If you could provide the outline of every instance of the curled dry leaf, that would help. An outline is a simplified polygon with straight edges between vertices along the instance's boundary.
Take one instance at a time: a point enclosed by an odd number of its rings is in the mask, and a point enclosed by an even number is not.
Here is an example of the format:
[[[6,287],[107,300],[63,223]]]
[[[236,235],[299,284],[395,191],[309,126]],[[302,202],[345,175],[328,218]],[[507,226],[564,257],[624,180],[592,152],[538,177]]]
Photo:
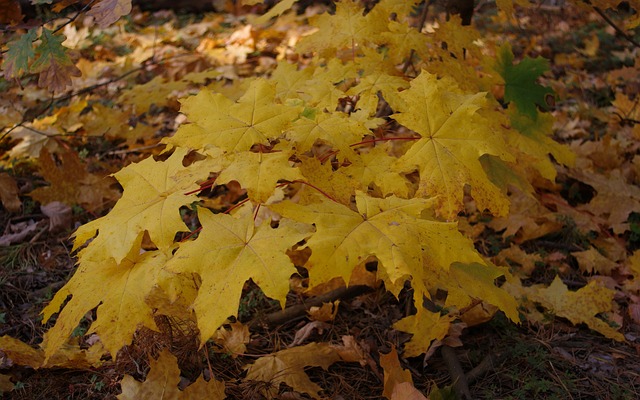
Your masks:
[[[49,218],[49,232],[53,232],[64,231],[72,226],[72,211],[71,207],[58,201],[55,201],[48,204],[41,206],[41,212]]]

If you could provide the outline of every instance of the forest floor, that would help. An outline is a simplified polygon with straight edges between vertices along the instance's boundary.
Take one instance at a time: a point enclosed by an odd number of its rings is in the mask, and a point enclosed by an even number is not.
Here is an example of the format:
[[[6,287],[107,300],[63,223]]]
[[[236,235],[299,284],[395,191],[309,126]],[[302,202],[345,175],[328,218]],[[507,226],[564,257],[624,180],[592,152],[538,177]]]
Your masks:
[[[589,279],[598,279],[618,291],[619,323],[627,341],[617,342],[569,321],[544,314],[539,322],[525,320],[516,326],[500,314],[485,324],[465,329],[460,336],[461,346],[450,348],[466,373],[473,399],[640,399],[640,314],[637,288],[630,287],[628,255],[640,249],[640,206],[626,213],[623,220],[614,220],[615,209],[639,206],[640,149],[638,93],[640,88],[640,50],[616,33],[597,13],[546,6],[519,12],[518,23],[512,26],[494,18],[492,9],[478,9],[473,21],[481,31],[512,41],[515,55],[542,56],[551,60],[551,71],[543,78],[559,95],[552,113],[555,117],[555,139],[571,147],[579,156],[575,168],[558,167],[557,185],[538,188],[539,207],[527,209],[533,214],[529,220],[520,219],[521,229],[517,237],[503,235],[505,229],[489,221],[474,237],[478,251],[495,260],[514,261],[516,253],[501,253],[515,244],[523,251],[513,267],[531,266],[527,284],[549,284],[558,273],[572,290],[584,286]],[[217,351],[205,354],[196,347],[191,326],[174,333],[170,346],[179,357],[183,378],[191,381],[206,369],[225,382],[227,398],[260,399],[264,383],[242,381],[243,368],[254,360],[251,355],[272,353],[299,338],[302,327],[310,330],[304,341],[341,342],[345,336],[355,337],[371,363],[335,363],[326,371],[318,367],[306,370],[313,381],[325,390],[321,393],[330,399],[380,399],[384,384],[377,354],[391,352],[393,343],[402,343],[408,339],[389,327],[412,307],[401,294],[398,300],[382,288],[341,302],[335,320],[309,328],[310,321],[302,316],[270,328],[255,326],[245,355],[233,358]],[[8,335],[32,345],[40,343],[49,326],[41,324],[41,309],[73,274],[75,267],[70,236],[74,228],[107,212],[92,213],[74,207],[57,232],[49,232],[50,219],[30,197],[22,195],[20,212],[0,212],[0,241],[16,226],[33,227],[34,234],[0,247],[0,336]],[[146,372],[145,357],[168,339],[161,334],[142,331],[126,354],[95,369],[34,369],[0,363],[0,373],[10,376],[15,388],[0,399],[114,399],[120,392],[120,381],[126,373],[142,380]],[[147,156],[113,140],[95,138],[88,142],[68,141],[97,171],[113,173],[124,165]],[[453,384],[447,357],[439,349],[428,356],[400,360],[403,367],[411,371],[415,387],[424,393]],[[255,285],[247,283],[237,319],[245,323],[277,310]],[[201,16],[175,15],[171,12],[142,13],[132,12],[132,24],[189,26],[195,36]],[[144,123],[152,131],[171,134],[181,120],[175,98],[162,109],[150,110]],[[35,163],[16,162],[10,172],[24,194],[45,183]],[[608,271],[595,264],[589,272],[579,268],[576,254],[594,246],[610,255]],[[245,62],[228,70],[229,75],[250,75],[268,63],[269,54],[251,54]],[[154,75],[179,73],[184,64],[158,64],[139,79],[151,81]],[[102,42],[94,46],[95,56],[113,60],[120,50]],[[279,399],[307,398],[281,387]],[[6,158],[15,143],[0,143],[0,155]],[[588,223],[580,217],[588,214],[598,231],[586,229]],[[136,144],[153,148],[152,134]],[[138,33],[149,41],[153,34],[139,27]],[[81,338],[86,329],[81,325],[74,334]],[[291,295],[290,306],[301,300]],[[599,199],[600,209],[594,207],[594,199]]]

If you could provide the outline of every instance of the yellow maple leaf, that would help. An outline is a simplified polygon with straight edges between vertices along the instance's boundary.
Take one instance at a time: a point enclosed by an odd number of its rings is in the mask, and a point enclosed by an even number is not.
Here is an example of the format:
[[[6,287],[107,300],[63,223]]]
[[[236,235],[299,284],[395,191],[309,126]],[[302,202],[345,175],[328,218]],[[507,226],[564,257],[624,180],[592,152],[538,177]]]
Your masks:
[[[305,393],[316,399],[320,398],[318,393],[322,388],[310,380],[303,369],[308,366],[319,366],[326,370],[332,364],[340,360],[340,358],[336,350],[326,343],[319,343],[315,342],[307,345],[279,351],[270,355],[264,356],[260,358],[253,364],[247,367],[247,380],[261,381],[271,383],[276,389],[280,383],[284,383],[288,385],[298,392]],[[272,393],[268,398],[273,398],[276,393]]]
[[[309,235],[311,230],[310,226],[291,221],[281,220],[277,228],[272,228],[267,220],[261,226],[255,227],[251,207],[246,206],[241,208],[235,216],[223,214],[214,214],[203,208],[198,208],[198,216],[203,228],[199,236],[195,241],[182,243],[175,255],[166,265],[169,270],[186,273],[197,272],[203,280],[193,306],[197,318],[201,336],[201,343],[205,343],[226,320],[229,316],[237,314],[242,289],[246,280],[251,279],[263,290],[266,295],[284,304],[289,287],[289,278],[296,271],[285,251]]]
[[[256,79],[251,84],[245,93],[236,103],[221,94],[213,93],[207,89],[203,89],[196,95],[183,100],[181,110],[192,123],[181,126],[174,136],[162,141],[172,146],[187,147],[198,150],[209,144],[214,145],[230,152],[247,151],[255,144],[268,144],[270,139],[278,138],[291,121],[297,117],[300,111],[299,107],[282,105],[275,102],[275,84],[262,79]]]
[[[171,98],[171,93],[183,90],[190,84],[184,81],[175,81],[169,80],[161,76],[157,76],[150,81],[144,84],[136,85],[130,89],[124,90],[118,99],[119,102],[126,104],[131,104],[135,105],[137,114],[146,113],[153,104],[159,107],[165,106]]]
[[[301,118],[297,120],[286,133],[286,137],[293,143],[299,153],[303,153],[311,149],[318,140],[329,144],[341,152],[337,156],[342,159],[351,157],[355,154],[351,145],[360,141],[366,135],[370,134],[370,130],[360,121],[341,112],[324,112],[314,109],[307,109]]]
[[[362,185],[350,175],[348,168],[340,168],[334,171],[330,162],[321,163],[317,158],[301,157],[301,161],[299,168],[304,177],[304,181],[310,184],[315,188],[321,190],[327,195],[342,204],[349,205],[356,190],[362,189]],[[301,195],[302,202],[313,202],[316,197],[317,193],[314,189],[305,188]]]
[[[556,175],[556,169],[553,163],[548,156],[552,154],[557,162],[567,165],[573,165],[575,161],[575,154],[567,147],[553,140],[550,136],[553,132],[553,124],[555,119],[552,114],[538,112],[537,117],[535,121],[524,113],[518,112],[514,105],[510,104],[508,111],[512,126],[516,130],[508,133],[505,137],[509,145],[519,150],[523,153],[530,156],[525,159],[519,156],[516,156],[521,163],[526,161],[526,165],[534,167],[540,174],[544,178],[554,182]]]
[[[420,306],[416,314],[402,319],[394,324],[392,328],[402,331],[414,334],[411,340],[404,345],[404,357],[413,357],[425,353],[433,340],[440,340],[444,338],[448,332],[454,316],[450,315],[440,315],[440,313],[433,313]]]
[[[292,181],[304,178],[298,168],[292,167],[289,161],[290,153],[285,151],[270,153],[257,153],[245,151],[234,154],[230,156],[231,162],[220,174],[216,180],[216,184],[222,184],[234,180],[238,181],[247,192],[250,199],[258,203],[265,203],[274,192],[276,184],[279,180]]]
[[[574,324],[585,323],[592,329],[609,338],[619,341],[624,341],[625,336],[596,315],[612,312],[613,297],[616,291],[607,288],[595,281],[591,281],[584,287],[576,291],[569,291],[567,287],[557,275],[554,280],[548,288],[540,288],[536,287],[526,288],[530,300],[538,302],[558,316],[569,319]]]
[[[519,322],[519,317],[517,308],[518,304],[514,297],[504,290],[496,286],[494,282],[497,278],[509,273],[506,269],[497,267],[492,265],[485,265],[477,263],[453,263],[448,274],[442,277],[441,283],[448,293],[445,306],[454,306],[459,309],[464,308],[471,304],[474,299],[481,299],[503,311],[508,318],[515,322]]]
[[[375,256],[383,266],[377,272],[385,281],[387,289],[397,295],[403,287],[404,281],[412,277],[418,293],[425,293],[424,281],[426,272],[425,265],[432,269],[448,269],[452,262],[482,262],[481,258],[473,249],[471,242],[459,233],[456,224],[422,218],[422,213],[430,207],[433,202],[423,199],[400,199],[392,196],[385,199],[373,198],[361,192],[356,192],[357,212],[344,205],[319,196],[319,202],[303,206],[289,201],[268,206],[287,218],[315,225],[317,232],[306,242],[313,252],[306,265],[310,271],[310,287],[339,276],[347,283],[354,267],[371,256]]]
[[[180,371],[178,367],[176,357],[167,350],[163,350],[156,360],[150,359],[150,369],[144,382],[139,382],[129,375],[125,375],[121,382],[122,393],[116,397],[120,400],[138,400],[143,399],[174,400],[201,399],[220,400],[225,398],[224,387],[224,382],[213,379],[207,383],[201,376],[194,384],[187,387],[184,391],[180,391],[178,387],[180,380]]]
[[[356,48],[370,41],[373,36],[373,30],[380,24],[372,24],[363,14],[363,9],[359,2],[351,0],[346,0],[336,3],[336,11],[334,15],[324,14],[311,19],[310,23],[318,29],[316,33],[304,38],[297,44],[296,49],[299,53],[313,52],[320,52],[323,57],[329,58],[335,54],[337,50],[345,48]]]
[[[151,156],[139,163],[127,166],[114,175],[124,189],[123,195],[109,214],[82,226],[76,231],[74,249],[82,245],[99,231],[98,235],[90,244],[94,249],[100,247],[104,258],[113,257],[118,264],[129,252],[139,233],[147,230],[152,241],[159,249],[166,251],[172,246],[176,232],[189,230],[180,217],[179,208],[198,200],[196,194],[186,195],[188,191],[198,187],[195,181],[208,179],[209,170],[200,168],[197,162],[185,168],[182,164],[187,149],[177,149],[165,162],[157,162]]]
[[[157,283],[167,258],[163,252],[157,251],[139,253],[143,234],[139,234],[127,257],[120,263],[116,263],[113,258],[106,257],[100,250],[90,246],[79,253],[80,266],[78,270],[66,285],[58,291],[50,303],[43,311],[43,324],[65,304],[54,325],[47,333],[48,340],[45,346],[45,354],[48,360],[65,343],[86,313],[98,305],[97,316],[87,333],[97,333],[105,347],[114,358],[122,347],[131,343],[135,331],[142,326],[157,330],[153,317],[153,310],[145,303],[145,299]],[[68,295],[73,297],[66,303]]]
[[[387,99],[398,96],[398,89],[404,89],[409,86],[407,81],[398,76],[393,76],[388,74],[383,71],[377,71],[374,73],[370,73],[364,76],[357,85],[348,90],[347,94],[352,96],[355,95],[361,96],[357,104],[358,108],[362,109],[369,115],[373,115],[376,113],[379,100],[378,94],[381,93],[384,99]]]
[[[382,196],[393,194],[399,197],[405,198],[409,197],[411,192],[415,190],[407,179],[397,173],[391,170],[391,166],[397,158],[389,156],[382,146],[377,146],[367,152],[360,153],[360,157],[354,159],[351,165],[344,168],[344,172],[355,178],[360,183],[360,187],[369,187],[373,182],[380,190]]]
[[[471,186],[472,194],[480,209],[487,209],[496,215],[506,215],[509,208],[509,202],[505,195],[489,180],[482,168],[479,158],[485,153],[497,156],[506,161],[512,161],[513,157],[509,152],[501,133],[494,130],[494,125],[478,110],[491,111],[484,92],[471,95],[464,95],[451,80],[439,79],[423,70],[421,74],[411,82],[411,88],[400,93],[402,101],[394,104],[394,100],[389,98],[392,108],[397,112],[391,116],[401,124],[419,133],[422,137],[398,161],[395,169],[399,172],[410,172],[418,168],[420,175],[419,196],[437,196],[438,212],[449,219],[454,218],[463,208],[463,189],[466,184]]]

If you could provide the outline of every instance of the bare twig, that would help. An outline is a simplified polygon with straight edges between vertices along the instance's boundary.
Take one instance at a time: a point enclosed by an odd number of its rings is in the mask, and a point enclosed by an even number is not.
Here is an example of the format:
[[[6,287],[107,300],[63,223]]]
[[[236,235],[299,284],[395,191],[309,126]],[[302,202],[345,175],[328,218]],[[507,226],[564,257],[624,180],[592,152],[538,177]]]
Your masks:
[[[441,353],[442,355],[452,380],[452,384],[458,398],[463,399],[471,400],[472,398],[468,385],[468,382],[463,369],[458,359],[454,349],[444,344],[441,348]]]
[[[363,285],[356,285],[352,286],[339,288],[327,293],[310,299],[301,304],[296,305],[261,317],[258,317],[250,321],[248,325],[250,329],[254,329],[262,325],[273,326],[279,325],[304,315],[311,307],[317,306],[340,299],[345,300],[361,295],[374,290],[373,288]]]
[[[421,32],[423,28],[427,18],[429,5],[430,1],[429,0],[425,0],[424,2],[424,6],[419,23],[418,30]],[[415,51],[416,50],[412,49],[409,56],[402,69],[403,74],[407,74],[406,73],[408,69],[412,64],[412,60],[415,55]]]
[[[619,27],[617,26],[615,22],[610,19],[604,12],[602,9],[597,6],[593,6],[594,11],[597,13],[620,35],[635,46],[640,48],[640,43],[630,36]]]

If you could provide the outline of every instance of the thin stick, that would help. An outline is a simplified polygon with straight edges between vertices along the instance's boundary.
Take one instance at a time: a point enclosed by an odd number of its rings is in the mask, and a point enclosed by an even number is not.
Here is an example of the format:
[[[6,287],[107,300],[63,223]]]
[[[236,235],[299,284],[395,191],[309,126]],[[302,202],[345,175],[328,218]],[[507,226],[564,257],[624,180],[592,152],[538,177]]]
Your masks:
[[[593,6],[593,8],[610,26],[614,28],[614,30],[624,38],[635,46],[640,48],[640,44],[615,24],[604,12],[604,11],[597,6]]]

